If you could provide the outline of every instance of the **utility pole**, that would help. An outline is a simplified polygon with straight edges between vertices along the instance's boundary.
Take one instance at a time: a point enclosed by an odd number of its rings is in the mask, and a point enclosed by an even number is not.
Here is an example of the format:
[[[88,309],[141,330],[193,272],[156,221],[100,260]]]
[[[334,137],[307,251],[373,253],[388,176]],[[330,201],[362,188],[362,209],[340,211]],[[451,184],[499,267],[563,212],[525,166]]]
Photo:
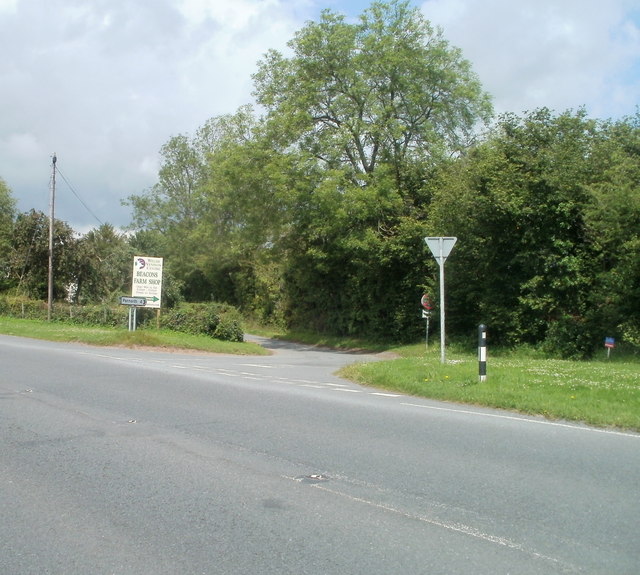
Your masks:
[[[57,159],[55,151],[52,158],[52,181],[50,201],[49,241],[48,279],[48,296],[47,319],[49,321],[51,320],[51,316],[53,303],[53,256],[54,234],[55,189],[56,185],[56,163]]]

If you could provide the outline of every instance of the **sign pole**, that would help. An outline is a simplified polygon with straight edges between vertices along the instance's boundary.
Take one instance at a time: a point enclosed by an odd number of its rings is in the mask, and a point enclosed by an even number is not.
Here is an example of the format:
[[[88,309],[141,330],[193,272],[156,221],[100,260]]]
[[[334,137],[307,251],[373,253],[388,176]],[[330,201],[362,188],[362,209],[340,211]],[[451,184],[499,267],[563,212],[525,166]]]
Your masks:
[[[445,352],[445,294],[444,267],[446,260],[457,240],[457,237],[426,237],[425,241],[439,265],[440,269],[440,319],[441,353],[441,362],[446,363]]]
[[[426,318],[426,322],[425,341],[425,349],[428,350],[428,342],[429,322],[429,313]]]
[[[426,319],[425,338],[425,349],[428,350],[429,319],[430,320],[432,305],[431,300],[429,294],[425,293],[421,299],[421,303],[423,308],[422,313],[422,318]]]
[[[440,288],[440,328],[441,350],[441,363],[446,363],[445,354],[445,292],[444,269],[444,265],[442,252],[443,248],[443,242],[440,240],[440,258],[439,262]]]

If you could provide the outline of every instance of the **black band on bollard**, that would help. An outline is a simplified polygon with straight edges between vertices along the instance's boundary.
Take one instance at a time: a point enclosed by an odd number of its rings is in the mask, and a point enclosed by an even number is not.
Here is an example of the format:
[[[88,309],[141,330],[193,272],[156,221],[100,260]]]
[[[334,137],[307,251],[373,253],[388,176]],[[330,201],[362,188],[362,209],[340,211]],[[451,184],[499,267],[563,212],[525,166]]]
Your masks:
[[[484,324],[480,324],[478,328],[478,351],[479,369],[479,373],[480,381],[482,382],[486,380],[486,361],[487,357],[486,348],[486,327]]]

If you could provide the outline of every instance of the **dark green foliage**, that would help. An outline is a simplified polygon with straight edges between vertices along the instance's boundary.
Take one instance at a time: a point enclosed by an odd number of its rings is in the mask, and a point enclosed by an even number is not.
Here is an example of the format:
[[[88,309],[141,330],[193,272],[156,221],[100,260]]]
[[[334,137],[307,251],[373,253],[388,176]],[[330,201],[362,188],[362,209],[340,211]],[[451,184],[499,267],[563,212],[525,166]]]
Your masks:
[[[593,355],[597,344],[601,342],[590,331],[589,326],[583,318],[565,315],[550,323],[547,329],[545,339],[541,348],[550,356],[565,359],[578,360],[587,359]]]
[[[70,304],[65,302],[56,302],[53,308],[51,320],[55,321],[83,325],[117,327],[127,327],[127,309],[120,306],[101,305],[87,306]],[[47,320],[47,302],[20,297],[0,295],[0,315],[14,318]]]
[[[226,304],[184,304],[162,313],[160,317],[161,327],[175,331],[197,335],[205,335],[225,341],[242,342],[244,338],[244,331],[242,325],[242,318],[238,310]],[[127,328],[128,322],[128,308],[124,306],[112,306],[106,305],[84,306],[65,303],[56,303],[52,315],[52,321],[81,325]],[[0,296],[0,316],[45,320],[47,319],[47,307],[45,302],[21,298]],[[138,325],[156,326],[156,310],[140,308],[137,312]]]
[[[203,334],[214,338],[228,341],[241,342],[244,338],[241,317],[238,311],[231,306],[225,304],[210,303],[206,304],[183,304],[166,312],[161,315],[161,327],[181,332],[198,335]]]
[[[75,277],[75,292],[72,299],[78,303],[89,304],[106,303],[112,301],[118,296],[130,293],[133,250],[125,235],[118,232],[110,224],[103,224],[97,229],[90,231],[78,240]]]
[[[47,299],[48,288],[49,234],[49,218],[42,212],[33,210],[18,215],[13,227],[9,257],[8,282],[17,292],[35,299]],[[66,295],[68,286],[74,282],[77,259],[77,241],[69,225],[59,220],[55,220],[53,230],[53,245],[54,249],[53,268],[54,283],[53,290],[55,299],[63,299]]]
[[[47,319],[47,305],[45,301],[33,300],[23,297],[16,297],[5,295],[0,295],[0,315],[26,319]]]
[[[431,226],[459,237],[459,243],[449,265],[449,301],[453,331],[470,330],[481,321],[490,325],[494,341],[505,343],[539,343],[547,337],[547,331],[565,317],[581,318],[578,324],[585,323],[597,251],[585,214],[590,198],[587,188],[593,177],[592,154],[597,143],[595,122],[586,119],[583,113],[554,116],[547,110],[539,110],[523,118],[505,116],[487,141],[479,145],[466,156],[444,167],[430,215]]]

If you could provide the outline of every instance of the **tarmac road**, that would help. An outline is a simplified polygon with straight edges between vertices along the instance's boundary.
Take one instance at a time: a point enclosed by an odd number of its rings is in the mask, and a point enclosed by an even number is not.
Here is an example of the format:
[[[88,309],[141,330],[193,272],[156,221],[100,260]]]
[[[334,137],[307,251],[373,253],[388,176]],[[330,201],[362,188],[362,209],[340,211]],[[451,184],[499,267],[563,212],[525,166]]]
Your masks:
[[[637,574],[640,569],[640,436],[381,392],[344,381],[332,374],[341,364],[378,359],[262,340],[275,354],[249,357],[170,353],[53,343],[0,335],[0,572],[15,575],[70,574],[367,574],[531,574],[568,573]]]

